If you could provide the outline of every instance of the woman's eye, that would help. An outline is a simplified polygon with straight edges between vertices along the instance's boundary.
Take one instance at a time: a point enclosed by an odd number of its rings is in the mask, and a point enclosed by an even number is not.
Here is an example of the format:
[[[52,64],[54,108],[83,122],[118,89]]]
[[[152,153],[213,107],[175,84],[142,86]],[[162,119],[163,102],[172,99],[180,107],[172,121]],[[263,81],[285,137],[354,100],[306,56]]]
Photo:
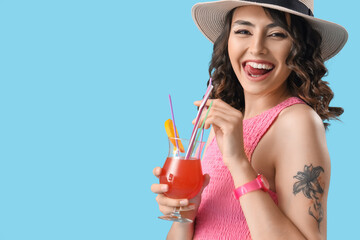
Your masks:
[[[279,32],[275,32],[277,33],[273,33],[269,35],[270,37],[281,38],[283,39],[287,37],[287,35],[283,33]]]
[[[235,30],[234,33],[237,34],[241,34],[248,35],[251,33],[247,30],[243,30],[241,29],[239,30]]]

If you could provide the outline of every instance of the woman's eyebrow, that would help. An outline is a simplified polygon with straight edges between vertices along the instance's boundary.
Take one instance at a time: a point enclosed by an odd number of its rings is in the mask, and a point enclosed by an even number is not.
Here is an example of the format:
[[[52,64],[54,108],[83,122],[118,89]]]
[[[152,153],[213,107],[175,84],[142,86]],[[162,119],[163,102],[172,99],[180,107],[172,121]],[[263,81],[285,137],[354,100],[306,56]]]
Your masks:
[[[243,25],[253,27],[254,27],[256,26],[252,23],[248,21],[242,20],[236,20],[233,24],[233,26],[239,25]],[[271,23],[267,25],[266,24],[265,28],[268,29],[276,27],[282,27],[279,24],[275,23]]]
[[[233,26],[238,25],[244,25],[254,27],[255,25],[248,21],[242,20],[236,20],[233,24]]]

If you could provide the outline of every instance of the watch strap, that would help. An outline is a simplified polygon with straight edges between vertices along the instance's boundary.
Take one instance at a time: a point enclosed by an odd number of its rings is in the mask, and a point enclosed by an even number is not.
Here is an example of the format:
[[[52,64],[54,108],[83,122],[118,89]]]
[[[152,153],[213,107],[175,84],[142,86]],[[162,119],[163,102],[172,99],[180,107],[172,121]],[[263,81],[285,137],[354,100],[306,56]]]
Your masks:
[[[266,192],[269,188],[267,181],[262,174],[258,174],[258,176],[253,180],[235,189],[234,192],[235,198],[238,199],[245,194],[253,191],[260,190],[260,189]]]

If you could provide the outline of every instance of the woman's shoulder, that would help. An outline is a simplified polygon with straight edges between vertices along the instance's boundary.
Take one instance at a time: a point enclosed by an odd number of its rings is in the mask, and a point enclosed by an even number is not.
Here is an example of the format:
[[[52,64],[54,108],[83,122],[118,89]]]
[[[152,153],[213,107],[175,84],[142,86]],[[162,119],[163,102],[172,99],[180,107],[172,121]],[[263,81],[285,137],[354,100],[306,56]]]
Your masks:
[[[274,122],[273,139],[279,154],[278,156],[283,158],[289,160],[289,156],[293,156],[294,160],[298,158],[309,158],[306,156],[317,156],[317,160],[324,159],[323,157],[327,157],[327,152],[325,128],[322,120],[318,114],[309,106],[305,104],[296,104],[284,109],[279,115],[278,119]]]
[[[319,115],[311,107],[306,104],[294,104],[282,110],[274,124],[276,128],[282,132],[285,131],[289,133],[297,133],[302,135],[308,133],[312,133],[313,131],[326,133],[323,122]]]

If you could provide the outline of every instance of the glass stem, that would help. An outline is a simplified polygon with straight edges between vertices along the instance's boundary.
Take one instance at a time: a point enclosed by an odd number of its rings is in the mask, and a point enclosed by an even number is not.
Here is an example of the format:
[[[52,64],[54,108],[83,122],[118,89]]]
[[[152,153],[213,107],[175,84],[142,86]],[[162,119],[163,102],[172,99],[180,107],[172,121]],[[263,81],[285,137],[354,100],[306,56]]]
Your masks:
[[[181,215],[179,210],[181,209],[176,207],[175,207],[173,212],[172,215],[178,218],[181,218]]]

